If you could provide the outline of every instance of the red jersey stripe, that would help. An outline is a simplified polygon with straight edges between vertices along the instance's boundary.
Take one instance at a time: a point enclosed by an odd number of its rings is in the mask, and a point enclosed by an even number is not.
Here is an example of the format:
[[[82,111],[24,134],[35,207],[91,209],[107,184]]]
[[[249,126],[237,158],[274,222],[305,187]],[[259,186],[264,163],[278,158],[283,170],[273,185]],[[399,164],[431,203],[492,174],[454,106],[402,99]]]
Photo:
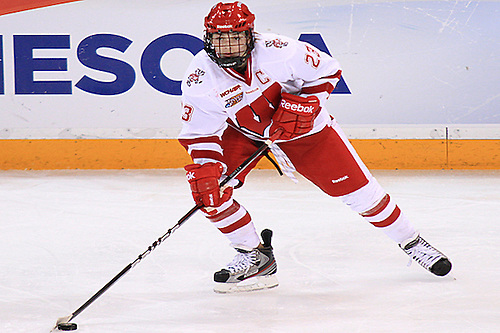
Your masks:
[[[187,150],[187,146],[192,145],[190,144],[205,143],[216,143],[220,145],[223,141],[217,136],[210,136],[206,137],[200,137],[192,139],[178,139],[178,140]]]
[[[319,79],[340,79],[342,72],[343,71],[339,70],[334,74],[329,76],[326,76]]]
[[[315,86],[311,86],[302,88],[301,93],[308,94],[313,94],[317,93],[326,92],[329,94],[333,91],[335,87],[329,82],[328,82]]]
[[[222,161],[223,157],[219,152],[208,150],[195,150],[191,151],[191,158],[194,159],[210,159],[220,161]]]

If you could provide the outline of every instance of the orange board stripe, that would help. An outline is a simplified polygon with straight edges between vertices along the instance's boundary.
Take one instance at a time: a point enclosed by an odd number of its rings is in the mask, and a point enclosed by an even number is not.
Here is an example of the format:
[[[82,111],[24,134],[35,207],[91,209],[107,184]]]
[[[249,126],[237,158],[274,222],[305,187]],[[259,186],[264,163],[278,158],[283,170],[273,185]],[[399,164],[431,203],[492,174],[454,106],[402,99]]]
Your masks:
[[[176,139],[169,139],[46,139],[30,140],[0,139],[0,170],[19,169],[36,169],[40,170],[57,169],[122,169],[181,168],[187,164],[192,163],[190,157]],[[350,141],[369,169],[500,169],[500,140],[475,140],[403,139],[399,140],[383,139],[354,139]],[[258,164],[257,168],[273,168],[272,164],[263,158]]]
[[[10,14],[13,13],[20,12],[33,9],[47,7],[60,4],[82,1],[83,0],[2,0],[0,6],[0,15]]]

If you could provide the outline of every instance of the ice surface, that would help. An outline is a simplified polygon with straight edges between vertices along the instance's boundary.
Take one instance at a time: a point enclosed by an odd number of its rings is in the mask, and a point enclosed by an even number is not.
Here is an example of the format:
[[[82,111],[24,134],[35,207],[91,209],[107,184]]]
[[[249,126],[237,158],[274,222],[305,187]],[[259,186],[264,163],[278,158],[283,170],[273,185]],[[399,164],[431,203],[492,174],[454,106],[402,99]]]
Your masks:
[[[500,328],[500,250],[500,171],[375,171],[376,177],[420,230],[426,239],[449,256],[455,266],[450,277],[437,278],[415,264],[406,268],[408,258],[391,240],[365,222],[336,199],[328,197],[302,178],[297,185],[269,170],[250,173],[246,186],[235,193],[236,198],[247,207],[259,229],[269,227],[275,231],[274,246],[279,268],[280,287],[271,290],[233,295],[222,295],[212,292],[212,273],[232,259],[233,251],[223,236],[197,213],[159,247],[74,320],[79,326],[78,332],[420,332],[498,332]],[[69,315],[172,226],[193,206],[188,188],[181,170],[134,171],[0,171],[0,332],[48,332],[59,317]]]

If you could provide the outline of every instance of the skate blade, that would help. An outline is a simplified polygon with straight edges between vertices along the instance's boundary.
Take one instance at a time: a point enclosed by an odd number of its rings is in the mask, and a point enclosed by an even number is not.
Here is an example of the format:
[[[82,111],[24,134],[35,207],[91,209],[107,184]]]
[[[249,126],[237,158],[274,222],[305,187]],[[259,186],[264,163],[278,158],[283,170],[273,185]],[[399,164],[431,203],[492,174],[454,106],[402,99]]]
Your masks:
[[[277,278],[274,274],[272,275],[260,276],[248,279],[238,283],[216,283],[214,288],[214,292],[226,294],[231,293],[248,292],[267,289],[273,288],[279,285]]]

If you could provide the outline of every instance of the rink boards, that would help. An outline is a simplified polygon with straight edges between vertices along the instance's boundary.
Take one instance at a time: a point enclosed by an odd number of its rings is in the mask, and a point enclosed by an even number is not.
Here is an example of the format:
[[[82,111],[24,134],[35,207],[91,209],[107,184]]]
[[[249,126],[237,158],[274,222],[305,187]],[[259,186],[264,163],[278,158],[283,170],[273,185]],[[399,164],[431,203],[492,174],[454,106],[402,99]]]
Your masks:
[[[180,168],[192,161],[176,139],[38,139],[36,140],[0,140],[0,169],[6,170],[11,169],[138,169]],[[350,139],[351,142],[367,166],[373,169],[500,169],[500,140],[470,139]],[[271,164],[265,159],[259,163],[258,168],[272,168]]]
[[[180,80],[191,58],[202,46],[203,18],[211,6],[210,2],[198,0],[174,2],[150,0],[145,7],[141,1],[95,0],[71,1],[55,0],[4,0],[0,6],[0,169],[103,169],[180,168],[191,160],[175,139],[180,129]],[[282,34],[300,39],[307,35],[313,45],[334,55],[343,66],[343,86],[336,89],[326,106],[342,127],[361,157],[371,169],[499,169],[500,137],[498,79],[500,75],[497,20],[500,1],[346,1],[316,0],[314,7],[307,1],[274,2],[253,0],[246,2],[256,15],[256,31]],[[264,161],[258,167],[272,167]]]

